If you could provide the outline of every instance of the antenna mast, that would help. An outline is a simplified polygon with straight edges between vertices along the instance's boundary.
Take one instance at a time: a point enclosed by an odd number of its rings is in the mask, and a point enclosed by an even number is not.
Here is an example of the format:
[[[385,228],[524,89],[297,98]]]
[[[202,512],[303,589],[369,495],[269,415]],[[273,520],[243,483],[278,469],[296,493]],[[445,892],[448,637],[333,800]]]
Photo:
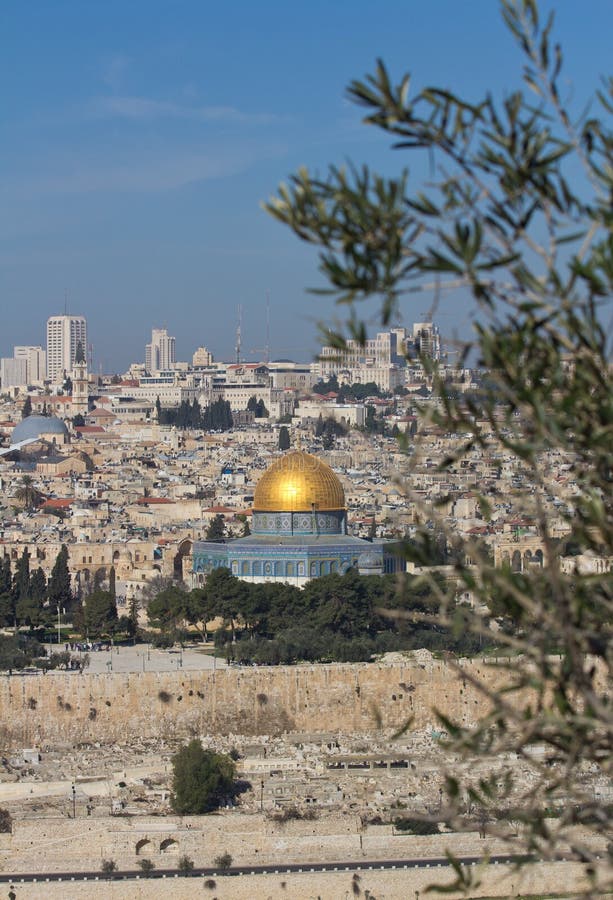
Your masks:
[[[265,364],[268,365],[270,361],[270,293],[271,292],[267,291],[266,298],[266,333],[265,356]]]
[[[240,363],[241,349],[241,336],[242,314],[242,307],[239,303],[238,308],[238,321],[236,333],[236,343],[235,347],[236,357],[236,363],[239,364]]]

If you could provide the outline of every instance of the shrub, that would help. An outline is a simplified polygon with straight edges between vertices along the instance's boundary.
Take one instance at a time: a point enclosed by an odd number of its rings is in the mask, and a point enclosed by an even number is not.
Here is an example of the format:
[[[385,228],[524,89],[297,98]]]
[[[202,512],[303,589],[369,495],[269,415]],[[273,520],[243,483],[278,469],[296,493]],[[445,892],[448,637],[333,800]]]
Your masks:
[[[155,863],[151,860],[147,858],[143,858],[138,861],[139,868],[140,867],[144,874],[148,875],[152,872],[155,867]]]
[[[223,871],[227,871],[231,867],[233,860],[232,854],[225,852],[214,859],[214,865]]]
[[[110,859],[104,859],[101,864],[101,871],[105,874],[111,874],[117,870],[117,866],[114,860]]]
[[[185,874],[191,873],[194,868],[194,862],[191,858],[184,854],[178,861],[177,867],[179,871]]]
[[[417,835],[432,835],[440,833],[437,823],[425,819],[406,817],[395,819],[394,824],[397,830]]]
[[[0,833],[12,833],[12,818],[8,810],[0,807]]]

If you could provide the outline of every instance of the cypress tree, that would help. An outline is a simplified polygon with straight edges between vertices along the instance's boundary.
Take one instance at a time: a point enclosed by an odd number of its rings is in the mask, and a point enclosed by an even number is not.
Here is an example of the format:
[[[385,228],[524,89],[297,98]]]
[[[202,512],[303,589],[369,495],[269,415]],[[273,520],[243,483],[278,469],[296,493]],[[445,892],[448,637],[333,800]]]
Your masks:
[[[68,566],[68,551],[66,545],[62,545],[60,552],[58,554],[52,570],[48,585],[47,593],[50,609],[55,614],[59,606],[61,607],[71,603],[72,598],[71,585],[71,578]]]

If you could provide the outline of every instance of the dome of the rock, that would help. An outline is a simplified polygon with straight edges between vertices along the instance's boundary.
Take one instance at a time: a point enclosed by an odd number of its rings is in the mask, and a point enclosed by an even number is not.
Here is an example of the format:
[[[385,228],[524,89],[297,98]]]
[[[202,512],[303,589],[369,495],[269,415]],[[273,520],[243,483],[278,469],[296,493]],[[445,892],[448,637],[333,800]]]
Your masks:
[[[256,488],[253,506],[254,511],[261,512],[331,511],[345,509],[345,497],[343,488],[339,479],[329,466],[315,456],[304,451],[299,450],[287,453],[271,465],[260,479]]]
[[[328,465],[313,455],[301,450],[288,452],[275,461],[258,480],[254,496],[251,534],[222,543],[210,541],[195,541],[192,549],[194,586],[201,585],[208,574],[220,567],[227,567],[233,575],[253,583],[274,581],[303,586],[312,578],[334,573],[343,574],[358,567],[358,559],[368,553],[368,574],[395,571],[403,560],[385,552],[383,543],[371,543],[347,533],[347,515],[344,490],[340,480]]]

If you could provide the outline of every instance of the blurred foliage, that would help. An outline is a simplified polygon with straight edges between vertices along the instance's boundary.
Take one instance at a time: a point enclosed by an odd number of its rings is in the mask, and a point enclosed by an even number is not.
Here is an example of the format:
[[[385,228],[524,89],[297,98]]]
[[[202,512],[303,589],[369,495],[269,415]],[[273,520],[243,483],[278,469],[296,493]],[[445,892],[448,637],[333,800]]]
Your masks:
[[[524,794],[524,824],[518,839],[521,850],[550,860],[565,841],[584,866],[590,891],[604,890],[592,846],[571,829],[579,821],[594,834],[605,836],[610,826],[610,813],[593,785],[611,777],[613,724],[610,682],[612,656],[613,462],[613,401],[610,346],[604,321],[613,291],[613,77],[607,76],[577,114],[561,90],[563,53],[553,36],[553,14],[543,19],[536,0],[500,0],[503,19],[523,58],[522,82],[499,99],[488,93],[475,103],[439,87],[416,88],[408,73],[396,83],[381,60],[364,80],[351,82],[348,97],[365,111],[365,122],[391,136],[394,149],[410,156],[426,153],[431,169],[427,184],[413,184],[406,168],[394,178],[382,177],[365,166],[332,166],[324,178],[300,169],[267,205],[268,211],[319,250],[319,267],[327,286],[318,292],[333,295],[349,314],[343,331],[324,328],[326,343],[343,351],[348,337],[364,343],[367,328],[358,301],[377,297],[383,325],[396,320],[404,297],[423,292],[441,302],[462,287],[475,301],[474,338],[460,347],[459,368],[473,358],[489,375],[473,393],[450,393],[435,361],[421,358],[439,404],[422,407],[422,416],[458,440],[438,468],[446,470],[474,451],[514,461],[527,488],[515,504],[535,522],[546,553],[542,570],[519,574],[495,566],[479,542],[465,539],[455,566],[457,577],[477,602],[474,611],[456,609],[452,591],[439,592],[439,622],[485,637],[490,633],[490,609],[500,620],[498,639],[516,657],[506,666],[507,688],[494,694],[479,677],[473,680],[489,702],[489,711],[473,728],[444,720],[452,751],[489,758],[495,778],[467,785],[448,778],[448,819],[468,796],[485,811],[502,806],[513,786],[500,763],[503,754],[515,754],[534,769],[533,788]],[[578,563],[564,566],[548,510],[552,492]],[[421,566],[431,561],[432,537],[425,528],[406,552]],[[495,494],[477,498],[486,523],[498,498]],[[548,817],[553,796],[568,801],[554,823]],[[555,477],[556,465],[568,465],[570,488]],[[458,870],[457,888],[466,889],[466,873]],[[437,521],[435,511],[423,509],[423,521]],[[582,570],[579,559],[604,562]]]

